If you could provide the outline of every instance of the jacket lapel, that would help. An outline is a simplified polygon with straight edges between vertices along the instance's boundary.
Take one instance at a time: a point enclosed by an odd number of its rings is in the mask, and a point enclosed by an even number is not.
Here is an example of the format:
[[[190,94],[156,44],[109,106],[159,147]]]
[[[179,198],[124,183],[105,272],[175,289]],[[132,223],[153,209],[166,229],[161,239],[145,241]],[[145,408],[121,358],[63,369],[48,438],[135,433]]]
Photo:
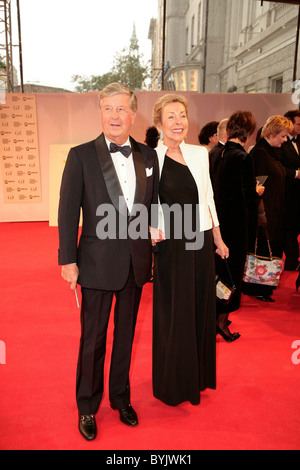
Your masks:
[[[143,156],[140,151],[136,141],[130,137],[130,140],[133,153],[133,157],[136,175],[136,189],[135,193],[134,204],[143,204],[145,199],[147,180],[146,173],[145,164]]]
[[[119,206],[120,198],[123,194],[117,175],[111,156],[105,141],[103,132],[95,141],[96,149],[99,162],[105,182],[108,193],[112,202],[114,206],[118,211],[120,210]]]

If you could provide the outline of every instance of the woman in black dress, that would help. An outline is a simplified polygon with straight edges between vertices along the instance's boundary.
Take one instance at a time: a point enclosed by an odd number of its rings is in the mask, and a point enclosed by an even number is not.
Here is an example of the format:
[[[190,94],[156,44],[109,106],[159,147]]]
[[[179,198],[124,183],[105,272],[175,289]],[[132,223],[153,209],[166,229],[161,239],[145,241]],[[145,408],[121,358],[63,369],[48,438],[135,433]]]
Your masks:
[[[154,265],[153,326],[153,395],[168,405],[177,405],[182,402],[189,401],[196,406],[200,401],[200,390],[216,387],[216,297],[214,259],[214,242],[221,257],[228,257],[228,250],[221,239],[209,173],[209,163],[207,150],[203,147],[185,144],[184,139],[188,132],[187,101],[182,96],[168,94],[160,98],[156,103],[154,109],[154,123],[163,136],[156,149],[158,156],[160,171],[159,200],[159,222],[157,231],[151,229],[153,242],[156,246]]]
[[[272,254],[276,257],[282,257],[283,253],[284,239],[286,178],[290,178],[295,179],[296,171],[285,168],[281,162],[281,154],[279,150],[283,142],[287,141],[287,136],[291,132],[293,125],[289,119],[281,116],[276,115],[270,117],[266,122],[262,130],[262,137],[250,152],[254,164],[256,177],[268,176],[264,184],[265,190],[258,203],[258,230],[254,226],[250,232],[249,247],[249,251],[253,253],[256,236],[258,236],[257,254],[262,256],[269,257],[269,251],[267,239],[269,239]],[[243,288],[243,292],[248,295],[256,296],[260,300],[270,302],[275,302],[271,296],[275,287],[264,285],[244,283]]]
[[[228,343],[241,337],[239,333],[231,333],[228,326],[229,322],[228,317],[230,312],[238,310],[240,306],[242,291],[242,281],[248,245],[248,236],[249,224],[256,225],[256,201],[257,197],[254,170],[251,159],[245,148],[255,128],[255,121],[253,115],[247,111],[238,111],[231,115],[227,124],[227,141],[223,149],[218,152],[211,170],[216,206],[221,228],[222,237],[229,249],[230,253],[228,264],[236,289],[227,305],[217,299],[217,331]],[[216,273],[224,283],[230,285],[231,281],[224,261],[216,257]]]

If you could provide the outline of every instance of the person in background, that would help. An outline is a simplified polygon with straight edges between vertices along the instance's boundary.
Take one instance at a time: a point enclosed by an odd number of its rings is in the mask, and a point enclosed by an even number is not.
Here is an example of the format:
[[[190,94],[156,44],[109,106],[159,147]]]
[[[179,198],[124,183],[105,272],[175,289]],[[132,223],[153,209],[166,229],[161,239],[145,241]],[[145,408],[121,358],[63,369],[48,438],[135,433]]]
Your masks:
[[[154,149],[156,148],[160,137],[157,128],[155,126],[151,126],[146,129],[145,144]],[[151,276],[149,280],[149,282],[153,282],[153,271],[154,257],[152,253],[152,269]]]
[[[217,299],[217,333],[230,343],[241,337],[238,332],[232,333],[229,328],[229,314],[240,308],[242,292],[242,281],[248,245],[248,227],[256,216],[256,184],[252,162],[245,148],[248,144],[249,140],[255,129],[256,124],[252,113],[248,111],[237,111],[230,116],[227,125],[227,141],[224,147],[220,149],[211,168],[216,207],[220,223],[222,237],[230,252],[228,264],[236,289],[227,306]],[[216,256],[216,273],[225,284],[230,285],[231,281],[224,261]]]
[[[157,156],[154,150],[134,140],[129,134],[137,113],[137,99],[134,93],[120,83],[111,83],[100,92],[100,110],[103,133],[94,140],[71,149],[66,162],[61,185],[58,219],[59,235],[59,263],[62,267],[62,276],[74,290],[78,283],[81,287],[82,300],[81,307],[81,333],[76,382],[76,397],[79,414],[79,431],[86,440],[90,441],[96,438],[97,428],[95,417],[103,395],[106,337],[112,302],[116,298],[114,313],[114,335],[109,376],[109,398],[112,409],[119,411],[120,421],[129,426],[136,426],[138,422],[137,414],[131,405],[129,375],[135,327],[143,284],[147,282],[151,274],[151,243],[148,231],[148,214],[146,214],[147,236],[138,238],[129,235],[134,219],[135,205],[142,206],[148,211],[157,194],[158,176]],[[100,231],[101,223],[107,224],[106,216],[109,207],[113,218],[111,229]],[[81,208],[83,213],[83,222],[80,240],[77,245],[79,217]]]
[[[256,143],[260,140],[263,127],[260,127],[257,132],[255,142],[255,144],[250,146],[248,149],[248,153],[252,152],[251,151],[254,147]]]
[[[147,128],[146,132],[145,141],[146,145],[154,149],[156,148],[160,137],[156,127],[155,126],[151,126]]]
[[[195,405],[200,403],[200,393],[203,389],[216,387],[216,296],[214,254],[215,246],[219,256],[228,257],[229,253],[221,238],[209,173],[209,164],[208,153],[205,147],[186,144],[185,139],[189,128],[188,111],[188,103],[185,97],[175,94],[166,94],[158,99],[153,110],[155,125],[162,136],[156,149],[158,157],[160,177],[159,188],[159,214],[157,230],[151,229],[152,242],[155,246],[154,260],[153,295],[153,392],[155,397],[167,404],[175,406],[184,401],[189,401]]]
[[[218,141],[216,145],[209,151],[209,156],[210,160],[214,158],[215,152],[216,154],[221,147],[222,149],[227,140],[227,131],[226,129],[228,121],[228,117],[220,121],[217,127],[217,137]]]
[[[284,252],[286,257],[285,262],[285,270],[296,270],[299,265],[299,243],[298,238],[300,234],[300,180],[296,178],[288,178],[286,182],[286,227],[284,245]],[[287,170],[291,170],[300,171],[300,110],[292,110],[285,113],[284,117],[287,117],[292,122],[293,127],[285,142],[281,145],[281,162]]]
[[[210,152],[210,151],[218,142],[217,132],[217,128],[219,123],[216,121],[211,121],[206,124],[200,131],[198,138],[200,145],[206,147],[207,151]]]
[[[285,211],[286,203],[285,199],[286,187],[286,181],[291,179],[300,178],[300,172],[288,169],[283,166],[279,150],[283,143],[287,141],[288,135],[294,126],[288,118],[278,115],[269,117],[262,129],[261,138],[250,152],[254,164],[256,177],[268,176],[264,184],[265,190],[258,203],[258,219],[257,228],[249,234],[250,239],[249,248],[249,252],[254,252],[254,247],[256,236],[258,241],[257,248],[257,254],[266,257],[270,257],[267,241],[269,240],[272,253],[275,257],[281,258],[283,254],[285,225]],[[273,286],[245,283],[243,287],[243,292],[248,295],[256,296],[259,300],[269,302],[275,302],[271,296],[274,290]]]
[[[214,163],[215,159],[219,152],[219,150],[223,148],[227,140],[227,131],[226,129],[228,121],[228,118],[224,118],[226,119],[221,120],[218,125],[217,128],[217,135],[218,141],[216,145],[209,151],[209,155],[210,167],[211,169],[214,165]],[[211,177],[212,178],[214,177],[210,171]]]

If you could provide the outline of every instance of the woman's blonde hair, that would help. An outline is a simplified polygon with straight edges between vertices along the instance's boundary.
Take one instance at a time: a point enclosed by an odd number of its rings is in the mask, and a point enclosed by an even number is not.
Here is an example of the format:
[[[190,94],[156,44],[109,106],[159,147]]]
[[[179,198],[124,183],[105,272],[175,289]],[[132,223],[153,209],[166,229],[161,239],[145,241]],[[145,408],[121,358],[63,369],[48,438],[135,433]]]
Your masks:
[[[184,96],[175,94],[167,94],[162,96],[156,101],[156,102],[153,109],[153,121],[155,126],[156,126],[162,122],[162,112],[165,106],[171,103],[175,103],[178,102],[182,104],[185,108],[186,113],[188,113],[188,102],[186,98]]]
[[[292,132],[293,128],[293,124],[291,120],[287,118],[280,115],[276,115],[269,117],[263,127],[261,135],[263,137],[270,137],[270,135],[276,135],[283,131],[284,130],[288,131],[289,133]]]

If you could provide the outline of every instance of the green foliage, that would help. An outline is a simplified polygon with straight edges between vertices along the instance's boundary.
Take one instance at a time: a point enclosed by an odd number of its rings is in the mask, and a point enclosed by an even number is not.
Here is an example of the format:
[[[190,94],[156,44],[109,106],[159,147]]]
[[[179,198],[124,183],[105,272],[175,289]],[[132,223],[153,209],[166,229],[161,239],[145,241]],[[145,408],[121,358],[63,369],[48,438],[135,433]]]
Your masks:
[[[75,89],[78,92],[84,93],[92,90],[99,91],[111,82],[119,82],[129,87],[130,89],[135,90],[143,89],[145,81],[149,76],[149,67],[143,63],[143,54],[140,54],[139,49],[138,40],[135,33],[135,26],[130,41],[129,47],[124,49],[115,55],[113,65],[111,70],[103,75],[97,76],[93,75],[89,77],[77,75],[73,75],[72,81],[78,84]]]
[[[6,71],[6,66],[5,59],[4,57],[0,55],[0,69]]]

